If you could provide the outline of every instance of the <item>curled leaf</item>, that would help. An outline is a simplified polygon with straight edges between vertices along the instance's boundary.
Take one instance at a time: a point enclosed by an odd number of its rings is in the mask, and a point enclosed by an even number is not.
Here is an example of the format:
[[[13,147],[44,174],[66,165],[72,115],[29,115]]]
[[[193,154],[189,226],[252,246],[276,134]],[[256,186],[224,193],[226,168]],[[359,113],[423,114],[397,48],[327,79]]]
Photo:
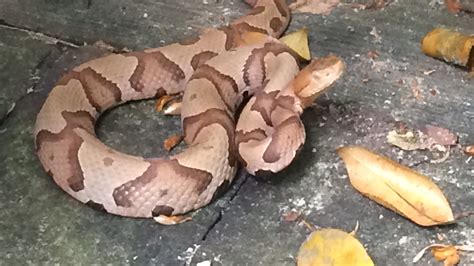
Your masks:
[[[297,261],[297,266],[322,265],[348,265],[371,266],[374,264],[362,245],[354,236],[341,230],[329,228],[320,230],[314,232],[304,241],[299,250]]]
[[[447,266],[452,266],[456,265],[459,261],[460,259],[457,248],[456,247],[451,245],[452,246],[440,247],[432,247],[431,251],[434,257],[437,261],[444,261],[444,265]]]
[[[388,208],[408,218],[419,225],[428,226],[449,223],[454,221],[453,213],[447,200],[440,189],[427,177],[416,172],[385,157],[373,153],[365,148],[354,146],[340,148],[336,151],[345,162],[351,184],[360,192],[367,197]]]
[[[168,95],[164,95],[157,99],[155,107],[156,111],[161,112],[167,103],[170,102],[173,98],[172,96]]]
[[[432,244],[425,247],[419,252],[417,254],[414,258],[412,262],[415,263],[421,259],[428,249],[431,249],[432,254],[436,260],[440,261],[444,261],[444,265],[447,266],[456,265],[460,259],[459,255],[459,251],[470,252],[474,251],[474,245],[454,245],[436,244]]]
[[[445,60],[445,61],[450,62],[466,67],[470,70],[474,70],[474,52],[471,51],[474,49],[474,35],[469,35],[454,31],[442,28],[436,28],[425,36],[422,41],[422,49],[425,54],[432,57]]]

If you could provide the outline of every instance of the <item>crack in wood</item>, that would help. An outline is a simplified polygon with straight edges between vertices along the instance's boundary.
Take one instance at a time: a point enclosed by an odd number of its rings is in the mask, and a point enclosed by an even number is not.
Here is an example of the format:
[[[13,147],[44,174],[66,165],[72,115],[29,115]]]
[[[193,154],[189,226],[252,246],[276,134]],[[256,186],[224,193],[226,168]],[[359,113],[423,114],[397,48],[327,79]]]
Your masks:
[[[226,205],[228,205],[232,202],[248,179],[249,175],[249,174],[245,172],[242,177],[237,179],[242,179],[240,180],[236,180],[235,188],[234,192],[230,195],[228,200],[226,201]],[[203,241],[205,241],[208,236],[213,230],[220,222],[224,215],[223,207],[219,212],[217,217],[216,218],[208,227],[206,231],[203,235],[201,239]],[[238,177],[242,175],[242,174],[237,174]]]
[[[4,20],[0,18],[0,28],[11,29],[9,30],[14,30],[26,33],[34,39],[36,39],[44,42],[48,44],[63,46],[71,48],[77,48],[83,45],[69,40],[64,40],[57,37],[53,36],[37,31],[24,27],[19,27],[8,23]]]

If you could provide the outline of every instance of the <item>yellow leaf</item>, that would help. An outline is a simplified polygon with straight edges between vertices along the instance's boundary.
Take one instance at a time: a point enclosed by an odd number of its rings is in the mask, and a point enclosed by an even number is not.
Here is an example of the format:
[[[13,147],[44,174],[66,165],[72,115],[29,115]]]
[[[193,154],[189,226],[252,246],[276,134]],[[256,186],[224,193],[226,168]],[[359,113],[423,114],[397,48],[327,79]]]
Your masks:
[[[286,35],[279,39],[280,41],[284,43],[294,51],[300,56],[306,60],[310,60],[311,57],[309,48],[308,43],[308,37],[307,32],[309,31],[305,28],[299,30]]]
[[[372,266],[374,264],[360,242],[352,235],[340,230],[328,228],[316,231],[311,234],[301,246],[299,250],[297,261],[297,266],[319,266],[328,265],[335,266],[339,265]]]
[[[341,148],[337,150],[338,153],[345,162],[351,183],[356,189],[364,195],[382,205],[408,218],[419,225],[428,226],[449,223],[454,221],[453,213],[447,200],[440,189],[427,177],[416,172],[385,157],[375,154],[364,148],[355,146]]]

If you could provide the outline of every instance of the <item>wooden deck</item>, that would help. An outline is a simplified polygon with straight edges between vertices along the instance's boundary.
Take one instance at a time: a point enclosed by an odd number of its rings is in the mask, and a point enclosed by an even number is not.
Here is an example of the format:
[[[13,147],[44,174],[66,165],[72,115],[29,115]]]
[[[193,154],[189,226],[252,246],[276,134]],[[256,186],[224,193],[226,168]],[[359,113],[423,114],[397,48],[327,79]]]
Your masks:
[[[334,151],[341,145],[359,144],[397,160],[433,178],[446,194],[455,212],[474,211],[474,162],[455,147],[446,162],[435,164],[428,162],[433,154],[429,151],[404,152],[386,143],[386,135],[400,120],[415,128],[434,125],[446,128],[459,135],[461,144],[474,144],[474,80],[469,80],[465,70],[425,56],[420,49],[420,39],[434,27],[444,26],[474,33],[474,16],[464,14],[456,16],[450,13],[437,0],[398,0],[381,10],[356,10],[347,3],[339,6],[328,16],[295,13],[289,30],[305,27],[309,29],[311,50],[315,57],[333,53],[343,57],[347,65],[346,73],[333,89],[303,115],[308,137],[304,149],[291,167],[270,181],[261,181],[242,173],[230,191],[209,206],[195,213],[191,222],[169,227],[159,225],[150,220],[127,219],[104,214],[83,206],[63,193],[43,171],[34,153],[32,130],[36,115],[49,90],[65,70],[107,51],[90,45],[102,41],[119,49],[127,48],[132,50],[160,46],[197,33],[202,28],[220,25],[244,13],[248,9],[242,1],[164,0],[66,1],[0,0],[0,222],[0,262],[10,265],[26,263],[141,264],[174,265],[212,261],[214,265],[293,265],[299,246],[310,232],[299,223],[282,222],[282,214],[293,208],[303,212],[306,220],[319,227],[334,227],[349,231],[360,221],[358,236],[377,265],[410,265],[415,254],[426,245],[437,241],[437,233],[447,236],[445,243],[465,244],[474,242],[474,217],[462,219],[455,225],[425,229],[416,225],[360,195],[351,187],[343,164]],[[165,154],[160,141],[180,130],[178,119],[164,117],[154,111],[154,102],[150,100],[123,105],[107,113],[98,128],[98,134],[108,145],[125,152],[147,156],[159,156]],[[473,253],[462,256],[462,265],[474,264]],[[419,265],[440,265],[427,255]]]

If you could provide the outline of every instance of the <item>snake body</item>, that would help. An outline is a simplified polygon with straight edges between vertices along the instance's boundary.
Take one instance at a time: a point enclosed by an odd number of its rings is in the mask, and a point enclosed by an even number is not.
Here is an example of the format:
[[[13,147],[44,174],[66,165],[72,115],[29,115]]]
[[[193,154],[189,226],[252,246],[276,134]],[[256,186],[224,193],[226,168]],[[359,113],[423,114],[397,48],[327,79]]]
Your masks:
[[[246,0],[252,7],[251,12],[224,27],[209,30],[195,38],[166,46],[143,51],[120,54],[113,54],[84,63],[65,74],[51,91],[38,115],[34,132],[37,153],[44,168],[59,186],[73,197],[89,206],[117,215],[133,217],[149,217],[178,215],[197,209],[209,203],[230,185],[236,173],[240,159],[251,173],[277,172],[289,164],[304,141],[304,128],[299,117],[305,104],[300,96],[305,94],[295,90],[295,84],[306,78],[296,78],[300,69],[300,58],[290,49],[276,39],[287,27],[291,15],[284,0]],[[182,152],[169,158],[144,158],[125,154],[108,147],[97,138],[94,131],[95,122],[105,110],[125,102],[169,94],[176,94],[184,91],[181,113],[183,131],[188,148]],[[244,99],[254,94],[243,110],[236,129],[235,112]]]

